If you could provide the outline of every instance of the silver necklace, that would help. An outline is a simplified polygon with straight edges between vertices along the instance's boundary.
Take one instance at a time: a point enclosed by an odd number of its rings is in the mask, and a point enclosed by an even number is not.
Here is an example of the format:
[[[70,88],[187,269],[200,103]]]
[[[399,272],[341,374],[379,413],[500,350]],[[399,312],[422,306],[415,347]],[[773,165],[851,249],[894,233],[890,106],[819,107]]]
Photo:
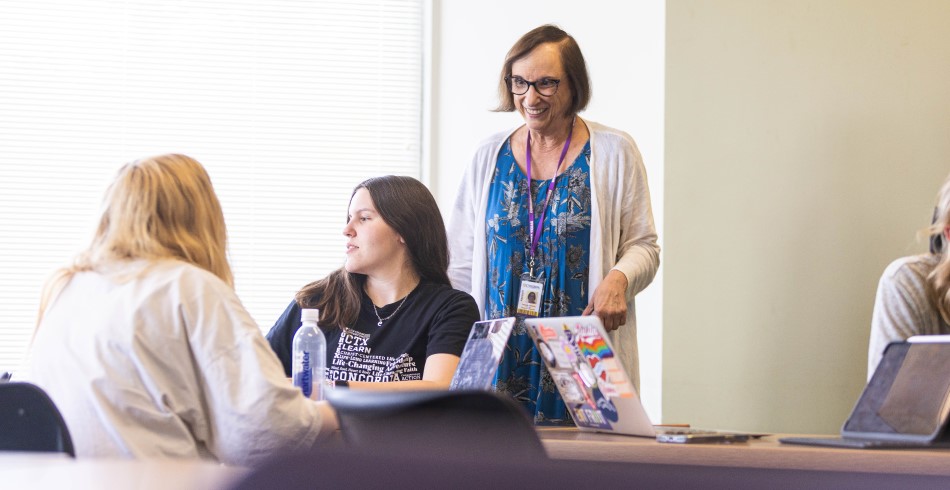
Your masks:
[[[397,307],[393,312],[393,313],[384,318],[380,317],[378,310],[374,302],[373,305],[374,311],[378,319],[377,327],[382,327],[383,322],[393,317],[399,310],[405,302],[410,294],[411,296],[412,290],[410,293],[402,299]]]

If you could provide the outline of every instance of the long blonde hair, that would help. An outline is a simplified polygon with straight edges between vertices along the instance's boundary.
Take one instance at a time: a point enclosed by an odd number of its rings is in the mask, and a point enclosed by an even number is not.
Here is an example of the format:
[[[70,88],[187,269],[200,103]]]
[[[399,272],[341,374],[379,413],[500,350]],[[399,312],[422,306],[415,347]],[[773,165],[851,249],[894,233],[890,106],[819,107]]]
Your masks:
[[[233,287],[233,275],[227,259],[227,234],[222,210],[206,170],[199,162],[182,154],[165,154],[133,161],[123,166],[105,194],[102,214],[95,234],[89,247],[75,257],[73,264],[54,273],[44,288],[40,303],[37,325],[49,303],[77,272],[92,270],[106,264],[139,259],[153,260],[176,259],[195,265],[212,273]]]
[[[928,276],[928,284],[932,298],[944,322],[950,324],[950,245],[945,234],[950,227],[950,176],[947,177],[938,194],[934,222],[928,230],[931,235],[940,235],[944,237],[941,250],[934,251],[941,256],[938,264]]]

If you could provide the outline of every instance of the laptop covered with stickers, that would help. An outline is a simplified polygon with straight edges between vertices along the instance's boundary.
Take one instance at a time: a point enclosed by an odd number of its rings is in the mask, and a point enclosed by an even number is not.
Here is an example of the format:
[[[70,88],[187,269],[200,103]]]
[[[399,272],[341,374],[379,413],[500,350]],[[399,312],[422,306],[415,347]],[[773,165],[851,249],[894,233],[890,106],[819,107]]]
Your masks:
[[[688,443],[703,442],[740,442],[763,435],[688,428],[673,428],[653,425],[644,409],[634,386],[630,380],[599,318],[595,316],[579,316],[575,317],[531,318],[525,319],[525,326],[571,415],[579,430],[605,432],[657,438],[660,442]]]
[[[525,320],[525,325],[575,423],[580,430],[612,432],[651,437],[655,436],[654,428],[641,403],[634,387],[615,352],[599,318],[595,316],[531,318]]]

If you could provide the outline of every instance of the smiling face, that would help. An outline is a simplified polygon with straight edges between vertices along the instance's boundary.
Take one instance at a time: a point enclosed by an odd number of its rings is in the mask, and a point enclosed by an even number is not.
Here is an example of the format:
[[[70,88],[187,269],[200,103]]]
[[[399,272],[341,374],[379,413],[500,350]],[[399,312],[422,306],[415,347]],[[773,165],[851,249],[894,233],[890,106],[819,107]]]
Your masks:
[[[363,274],[369,276],[380,276],[399,269],[407,260],[407,250],[402,239],[389,224],[382,219],[367,189],[362,187],[354,193],[349,206],[347,223],[342,232],[347,237],[346,248],[346,261],[344,266],[348,272]]]
[[[526,93],[513,96],[515,108],[521,114],[529,130],[541,132],[559,132],[570,120],[573,114],[568,114],[572,99],[572,89],[562,66],[559,46],[554,43],[546,43],[538,46],[525,56],[512,64],[511,75],[532,82],[547,78],[560,80],[556,94],[549,96],[540,95],[534,87],[530,87]]]

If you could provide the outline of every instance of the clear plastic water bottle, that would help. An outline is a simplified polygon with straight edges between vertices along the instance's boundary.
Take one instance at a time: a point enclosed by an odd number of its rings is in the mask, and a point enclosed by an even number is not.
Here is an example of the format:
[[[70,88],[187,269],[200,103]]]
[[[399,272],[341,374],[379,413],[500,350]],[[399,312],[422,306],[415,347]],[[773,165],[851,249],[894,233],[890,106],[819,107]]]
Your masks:
[[[318,326],[319,316],[319,309],[301,309],[301,326],[294,335],[292,347],[293,351],[293,358],[292,373],[294,385],[300,388],[305,396],[322,401],[324,384],[326,361],[326,338]]]

